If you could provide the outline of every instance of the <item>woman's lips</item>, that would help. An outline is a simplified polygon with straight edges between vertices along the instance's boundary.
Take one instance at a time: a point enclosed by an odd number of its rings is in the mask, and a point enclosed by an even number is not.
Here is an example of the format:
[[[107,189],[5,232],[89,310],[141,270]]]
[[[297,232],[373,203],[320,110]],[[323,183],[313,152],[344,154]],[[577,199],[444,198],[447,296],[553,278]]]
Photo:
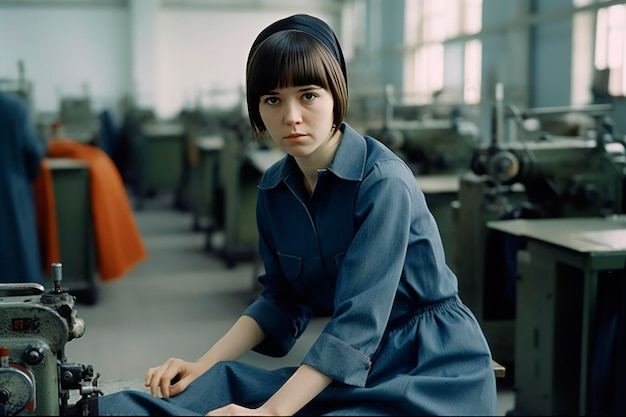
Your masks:
[[[294,133],[287,136],[286,135],[286,139],[291,140],[297,140],[305,137],[306,135],[302,133]]]

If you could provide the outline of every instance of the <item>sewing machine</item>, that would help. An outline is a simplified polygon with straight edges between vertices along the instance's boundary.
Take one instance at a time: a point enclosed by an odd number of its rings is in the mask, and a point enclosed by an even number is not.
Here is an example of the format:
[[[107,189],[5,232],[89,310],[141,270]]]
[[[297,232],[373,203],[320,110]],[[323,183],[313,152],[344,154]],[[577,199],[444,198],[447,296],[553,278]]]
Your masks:
[[[479,130],[476,124],[469,120],[463,113],[472,112],[470,107],[451,104],[436,104],[422,105],[404,104],[395,98],[392,87],[387,85],[384,111],[383,126],[379,128],[369,127],[365,133],[379,140],[391,149],[407,163],[416,175],[449,174],[457,174],[468,171],[472,149],[479,144]]]
[[[52,264],[53,289],[47,291],[41,284],[31,283],[0,283],[0,415],[40,416],[45,415],[98,415],[98,396],[102,394],[97,385],[99,374],[94,375],[93,366],[68,362],[64,353],[64,347],[66,343],[82,336],[85,330],[85,324],[76,314],[74,297],[61,287],[62,275],[62,264]],[[76,390],[81,397],[74,404],[70,404],[70,394]]]
[[[475,149],[470,163],[471,171],[461,178],[459,194],[459,212],[457,218],[457,245],[465,249],[456,253],[455,265],[459,278],[459,291],[464,301],[472,310],[480,321],[495,356],[509,365],[514,361],[516,294],[516,253],[518,244],[515,237],[488,229],[487,223],[495,220],[589,217],[600,218],[625,212],[624,200],[626,156],[625,142],[613,133],[610,121],[606,116],[607,108],[594,106],[583,109],[569,109],[573,111],[585,111],[597,121],[593,133],[585,136],[536,135],[534,140],[522,140],[504,141],[496,127],[491,143]],[[536,110],[536,114],[553,112]],[[525,132],[520,132],[517,138],[523,137]]]

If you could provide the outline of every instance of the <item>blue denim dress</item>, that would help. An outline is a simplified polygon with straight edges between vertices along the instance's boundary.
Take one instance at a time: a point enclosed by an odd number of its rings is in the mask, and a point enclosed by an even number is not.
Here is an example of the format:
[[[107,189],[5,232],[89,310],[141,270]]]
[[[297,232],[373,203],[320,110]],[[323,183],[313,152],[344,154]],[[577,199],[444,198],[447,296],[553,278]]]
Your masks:
[[[436,223],[413,174],[403,161],[376,139],[361,136],[345,123],[341,126],[343,136],[333,161],[327,169],[319,170],[316,188],[310,196],[305,192],[303,177],[293,158],[288,156],[267,170],[258,187],[257,210],[259,249],[266,271],[259,279],[264,289],[261,296],[242,313],[256,319],[267,337],[255,350],[270,356],[285,356],[314,316],[328,316],[329,321],[302,361],[334,379],[333,383],[300,411],[299,415],[495,415],[497,396],[489,346],[475,317],[458,297],[457,278],[445,263],[444,251]],[[146,394],[129,391],[101,397],[100,414],[201,414],[232,402],[252,407],[259,406],[281,386],[296,369],[291,367],[271,371],[238,362],[222,362],[212,368],[179,395],[166,400],[153,398]]]

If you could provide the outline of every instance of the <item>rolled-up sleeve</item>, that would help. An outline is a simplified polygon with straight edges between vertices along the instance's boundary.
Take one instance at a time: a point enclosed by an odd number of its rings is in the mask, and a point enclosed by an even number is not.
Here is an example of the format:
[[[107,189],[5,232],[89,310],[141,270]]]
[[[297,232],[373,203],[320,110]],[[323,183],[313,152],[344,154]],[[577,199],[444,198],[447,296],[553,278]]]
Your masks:
[[[343,341],[328,333],[322,333],[304,358],[303,363],[310,365],[319,371],[332,378],[343,383],[356,386],[364,386],[371,366],[370,358],[357,349],[352,348]]]

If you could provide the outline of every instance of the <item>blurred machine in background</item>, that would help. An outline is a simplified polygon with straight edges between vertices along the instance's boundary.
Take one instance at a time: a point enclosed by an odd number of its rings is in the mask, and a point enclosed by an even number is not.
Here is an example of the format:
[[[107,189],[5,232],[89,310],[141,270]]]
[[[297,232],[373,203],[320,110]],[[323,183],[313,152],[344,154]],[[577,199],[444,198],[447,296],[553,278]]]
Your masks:
[[[178,208],[186,208],[182,195],[186,171],[185,170],[186,134],[184,124],[179,120],[157,120],[145,120],[139,128],[137,134],[132,137],[136,172],[134,188],[137,199],[137,209],[143,209],[144,199],[160,191],[167,190],[175,190],[175,197],[174,206]]]
[[[285,154],[273,148],[270,140],[255,141],[252,136],[252,130],[243,104],[245,100],[242,91],[237,90],[238,99],[232,107],[218,108],[204,106],[198,103],[192,108],[184,110],[180,116],[186,127],[188,142],[186,186],[193,218],[193,228],[203,230],[206,234],[205,249],[218,255],[223,259],[227,267],[232,268],[238,262],[247,262],[256,260],[258,237],[255,214],[257,185],[266,168]],[[208,92],[212,94],[224,94],[229,92],[219,90]]]
[[[614,132],[609,116],[611,106],[600,105],[574,108],[554,108],[521,110],[504,106],[501,94],[497,95],[493,118],[493,131],[490,143],[474,149],[469,173],[461,177],[456,233],[457,244],[464,249],[456,252],[455,266],[459,279],[459,291],[464,301],[474,312],[482,325],[495,357],[513,370],[516,311],[517,250],[518,242],[515,236],[488,229],[487,223],[496,220],[592,217],[600,218],[626,212],[624,202],[626,155],[624,139]],[[549,117],[551,127],[555,127],[554,117],[573,114],[584,115],[577,120],[594,121],[582,123],[576,128],[571,124],[572,116],[565,117],[558,135],[541,129],[530,131],[525,127],[532,125],[538,127],[544,117]],[[504,122],[511,119],[515,122],[510,125],[514,131],[505,142]]]
[[[0,79],[0,90],[10,94],[16,95],[22,98],[34,114],[33,105],[33,83],[26,78],[25,66],[22,60],[17,63],[18,71],[18,78],[6,78]]]
[[[88,93],[86,93],[82,96],[67,96],[61,97],[59,104],[59,110],[55,135],[62,137],[70,138],[78,142],[96,144],[100,127],[100,122],[96,113],[93,109]]]
[[[381,141],[402,158],[412,169],[415,175],[456,174],[468,171],[472,149],[479,144],[480,136],[478,127],[474,121],[476,108],[463,104],[442,103],[422,104],[411,104],[401,98],[397,99],[391,86],[387,86],[383,122],[381,127],[368,126],[365,133]]]

